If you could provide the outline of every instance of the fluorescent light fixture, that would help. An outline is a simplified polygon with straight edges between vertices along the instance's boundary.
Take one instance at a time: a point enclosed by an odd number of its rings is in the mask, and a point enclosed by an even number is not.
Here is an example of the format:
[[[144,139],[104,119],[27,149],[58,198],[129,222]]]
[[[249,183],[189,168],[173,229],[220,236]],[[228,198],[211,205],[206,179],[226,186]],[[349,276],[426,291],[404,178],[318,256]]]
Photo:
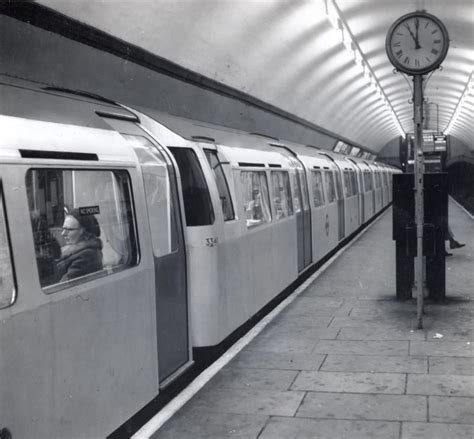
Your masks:
[[[350,30],[347,24],[343,18],[335,0],[325,0],[326,6],[326,13],[330,22],[337,31],[342,42],[348,51],[352,53],[355,64],[359,67],[363,75],[367,80],[369,86],[373,86],[380,96],[380,98],[387,107],[390,112],[391,116],[396,127],[402,137],[407,136],[404,131],[388,98],[384,92],[373,71],[367,62],[364,55],[361,51]]]
[[[457,120],[459,116],[462,112],[465,106],[469,105],[468,104],[467,100],[472,98],[470,97],[473,92],[474,88],[474,69],[470,75],[462,94],[447,126],[445,130],[444,129],[444,134],[449,134],[452,130],[455,125]]]

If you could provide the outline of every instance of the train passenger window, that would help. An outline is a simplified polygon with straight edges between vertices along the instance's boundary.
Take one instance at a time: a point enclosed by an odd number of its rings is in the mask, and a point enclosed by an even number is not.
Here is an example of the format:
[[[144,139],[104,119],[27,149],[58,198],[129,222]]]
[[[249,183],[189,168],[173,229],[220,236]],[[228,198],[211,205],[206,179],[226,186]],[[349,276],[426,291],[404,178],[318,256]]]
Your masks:
[[[0,187],[0,309],[10,306],[14,303],[16,294],[13,271],[11,250],[9,241],[4,207],[3,194]]]
[[[177,228],[176,218],[179,218],[171,191],[169,169],[170,163],[158,149],[149,140],[142,136],[126,135],[122,136],[129,141],[133,146],[141,167],[145,193],[148,216],[151,233],[151,238],[153,249],[153,253],[155,257],[160,257],[176,251],[178,247]]]
[[[275,216],[277,220],[293,215],[293,208],[290,183],[289,176],[288,172],[282,171],[271,171],[272,188],[273,198],[275,209]]]
[[[318,207],[319,206],[324,205],[325,201],[324,200],[324,191],[322,179],[321,171],[312,171],[312,185],[313,193],[314,207]]]
[[[26,176],[26,185],[37,263],[41,287],[47,287],[73,280],[84,282],[94,277],[92,273],[104,275],[136,265],[138,261],[138,247],[132,201],[130,179],[127,171],[117,170],[89,170],[49,169],[30,169]]]
[[[332,171],[324,171],[323,176],[325,181],[326,189],[326,196],[328,203],[333,203],[336,199],[336,195],[335,191],[334,178]]]
[[[171,147],[169,148],[177,162],[180,173],[187,226],[199,226],[210,225],[214,223],[215,218],[211,200],[207,184],[200,164],[196,153],[190,148],[181,148]]]
[[[218,156],[217,152],[213,150],[205,149],[204,151],[207,159],[212,170],[217,187],[221,204],[224,220],[227,221],[235,219],[235,215],[229,188],[222,164]]]
[[[241,171],[241,178],[244,209],[246,217],[246,223],[247,227],[252,227],[267,223],[271,221],[271,215],[269,193],[266,173],[263,171]]]
[[[336,179],[336,184],[337,192],[338,199],[343,199],[343,195],[342,182],[341,175],[340,171],[337,171],[335,175]]]

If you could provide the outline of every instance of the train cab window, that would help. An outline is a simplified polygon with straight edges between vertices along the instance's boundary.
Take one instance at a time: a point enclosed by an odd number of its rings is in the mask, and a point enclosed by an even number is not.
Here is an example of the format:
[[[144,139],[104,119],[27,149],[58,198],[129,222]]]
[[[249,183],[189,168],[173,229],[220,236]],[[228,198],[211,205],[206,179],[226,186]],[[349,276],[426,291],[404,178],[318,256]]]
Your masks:
[[[190,148],[185,148],[169,147],[178,165],[181,180],[186,221],[187,226],[199,226],[210,225],[214,223],[215,218],[211,200],[207,184],[200,164],[196,153]]]
[[[332,171],[324,171],[323,176],[325,181],[326,189],[326,196],[328,203],[333,203],[336,199],[336,195],[334,181],[334,177]]]
[[[375,173],[375,186],[376,188],[380,188],[381,186],[381,178],[380,173],[381,172],[377,171]]]
[[[293,206],[291,194],[291,190],[289,176],[288,172],[282,171],[271,171],[272,188],[273,198],[275,210],[275,216],[276,220],[277,220],[293,215]]]
[[[13,304],[15,300],[15,287],[12,262],[12,258],[9,240],[4,207],[3,195],[0,187],[0,309],[7,307]]]
[[[178,250],[177,224],[177,218],[179,218],[171,191],[169,169],[171,162],[168,161],[159,149],[146,138],[142,136],[127,135],[123,134],[124,138],[128,140],[133,146],[141,167],[145,193],[148,217],[151,233],[151,238],[154,257],[160,257],[174,252]]]
[[[75,284],[80,283],[136,265],[138,261],[138,247],[135,220],[132,202],[130,178],[126,171],[118,170],[89,170],[49,169],[32,169],[27,172],[26,185],[39,278],[42,288],[60,284],[61,289],[71,281]],[[48,289],[44,292],[55,292],[57,288]]]
[[[301,212],[301,202],[300,198],[301,194],[301,190],[299,181],[297,173],[292,174],[293,188],[293,202],[294,212],[297,213]]]
[[[212,170],[217,187],[221,204],[223,214],[224,218],[224,221],[229,221],[235,219],[235,215],[229,188],[222,164],[218,156],[217,152],[213,150],[205,149],[204,151],[207,159]]]
[[[266,173],[263,171],[241,171],[241,178],[244,210],[246,218],[246,223],[247,227],[253,227],[271,222],[271,215],[269,193]]]
[[[312,171],[312,183],[313,195],[314,207],[318,207],[325,204],[324,197],[324,190],[321,171]]]
[[[306,211],[310,209],[309,202],[308,189],[305,176],[305,172],[303,171],[298,171],[298,177],[300,185],[301,190],[302,202],[303,210]]]

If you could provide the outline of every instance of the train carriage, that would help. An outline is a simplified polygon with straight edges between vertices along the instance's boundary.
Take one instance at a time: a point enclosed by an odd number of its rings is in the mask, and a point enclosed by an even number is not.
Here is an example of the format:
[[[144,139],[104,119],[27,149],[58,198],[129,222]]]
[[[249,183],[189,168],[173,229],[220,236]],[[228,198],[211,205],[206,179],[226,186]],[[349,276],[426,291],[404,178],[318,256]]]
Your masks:
[[[192,366],[200,349],[222,346],[305,271],[331,253],[346,238],[374,216],[390,198],[382,193],[383,175],[377,187],[375,174],[389,169],[315,148],[172,116],[143,108],[138,111],[86,93],[54,88],[43,89],[13,78],[10,84],[0,84],[4,107],[0,120],[0,323],[0,381],[3,398],[0,403],[1,422],[19,437],[105,436],[143,407]],[[72,251],[71,237],[84,228],[92,224],[89,239],[96,243],[97,266],[69,277],[60,274],[65,259]]]

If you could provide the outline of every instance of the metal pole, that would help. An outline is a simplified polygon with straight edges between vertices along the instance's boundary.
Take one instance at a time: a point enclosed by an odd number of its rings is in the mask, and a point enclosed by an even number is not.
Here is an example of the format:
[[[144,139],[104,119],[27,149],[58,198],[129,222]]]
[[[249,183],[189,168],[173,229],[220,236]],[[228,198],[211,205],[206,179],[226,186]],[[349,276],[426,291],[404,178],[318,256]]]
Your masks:
[[[415,141],[415,201],[415,217],[417,244],[417,256],[415,262],[415,280],[417,288],[417,328],[422,330],[423,326],[423,266],[423,229],[424,217],[423,194],[423,174],[424,170],[423,151],[423,129],[422,125],[423,121],[423,104],[422,75],[415,75],[413,80],[414,82],[414,109]]]

